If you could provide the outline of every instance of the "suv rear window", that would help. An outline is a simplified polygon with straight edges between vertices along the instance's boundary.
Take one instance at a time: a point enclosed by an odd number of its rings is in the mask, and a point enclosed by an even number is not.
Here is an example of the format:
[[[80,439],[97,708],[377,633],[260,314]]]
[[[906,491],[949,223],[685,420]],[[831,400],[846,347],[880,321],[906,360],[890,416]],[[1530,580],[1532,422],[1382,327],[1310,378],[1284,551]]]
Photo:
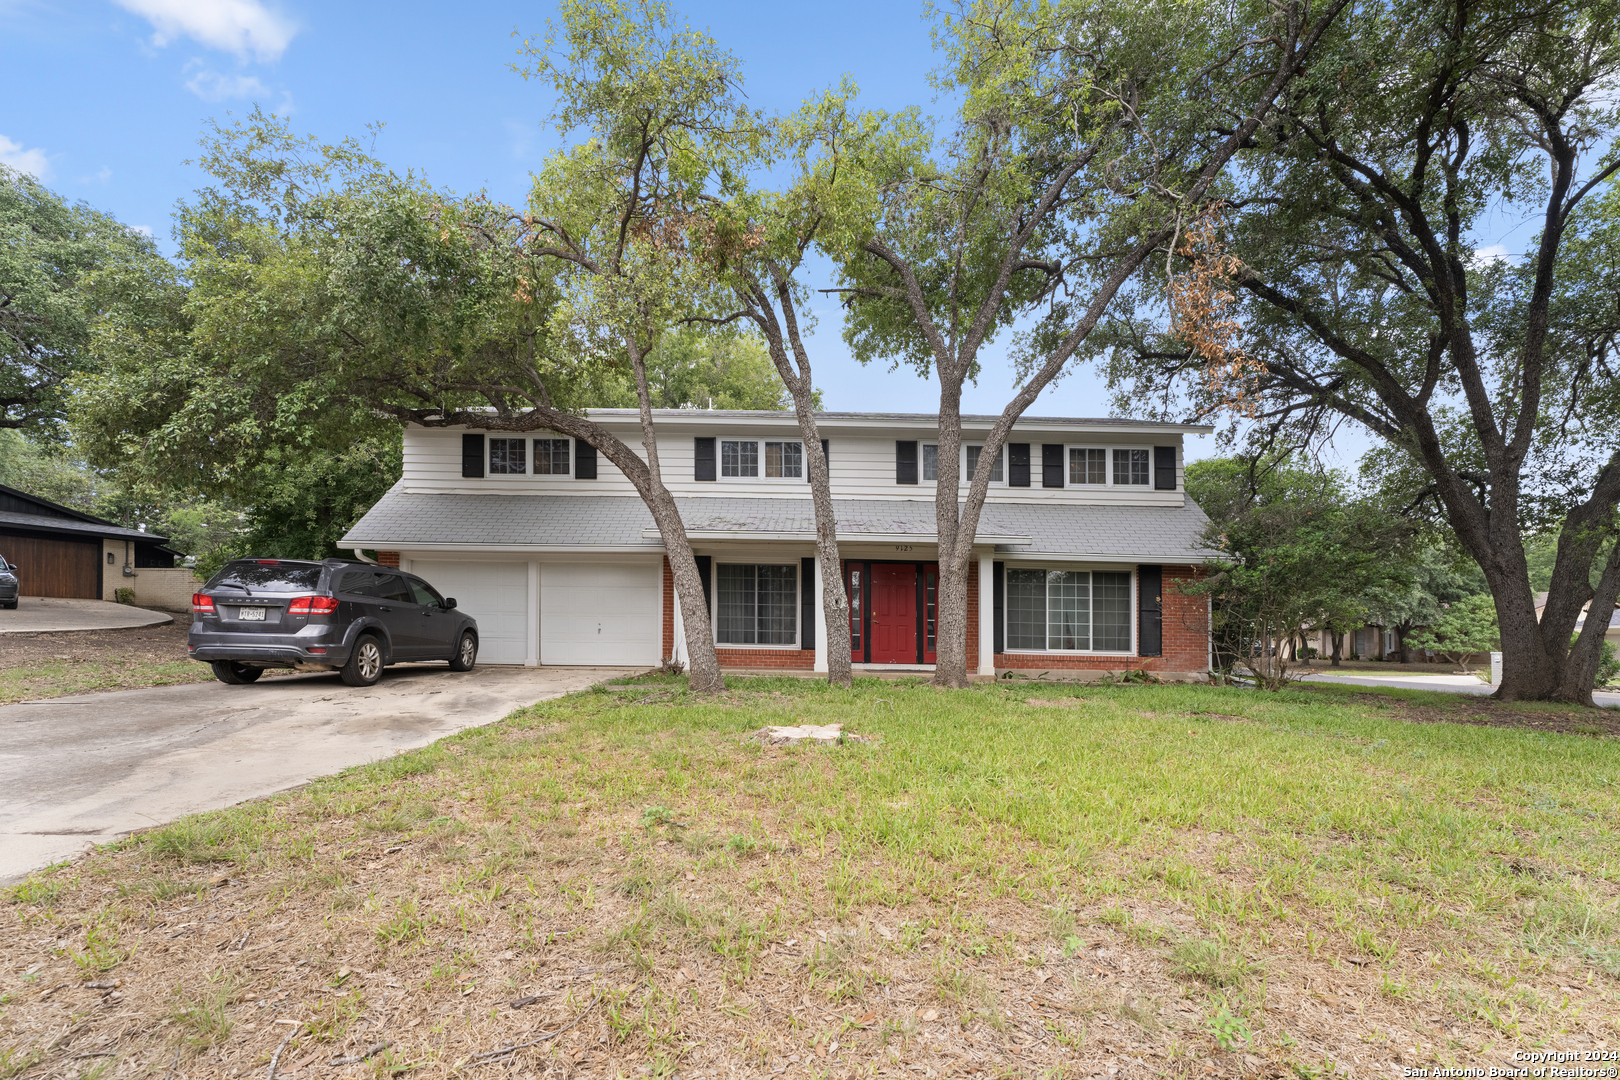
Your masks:
[[[318,588],[323,566],[282,562],[240,561],[228,564],[209,584],[209,588],[225,587],[242,589],[251,593],[302,593],[313,592]]]

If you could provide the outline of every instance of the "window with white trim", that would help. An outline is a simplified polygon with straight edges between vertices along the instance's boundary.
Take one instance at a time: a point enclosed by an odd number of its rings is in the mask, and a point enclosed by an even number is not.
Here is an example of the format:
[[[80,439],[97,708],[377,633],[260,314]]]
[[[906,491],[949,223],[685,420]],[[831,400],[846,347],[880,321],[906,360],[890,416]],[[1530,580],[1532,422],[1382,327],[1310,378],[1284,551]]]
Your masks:
[[[1005,634],[1007,651],[1131,652],[1132,639],[1132,585],[1130,572],[1083,571],[1010,567],[1006,571]]]
[[[1093,447],[1069,447],[1069,474],[1068,481],[1070,485],[1082,485],[1099,486],[1108,484],[1107,459],[1108,453],[1106,449]]]
[[[536,438],[534,442],[534,475],[557,475],[566,476],[570,474],[570,438]]]
[[[526,448],[527,440],[523,438],[493,438],[488,439],[489,449],[489,471],[490,475],[511,474],[523,474],[527,473],[526,458]]]
[[[720,440],[720,476],[724,479],[766,479],[801,480],[805,477],[803,447],[800,441],[750,440]]]
[[[1147,486],[1151,483],[1150,448],[1117,448],[1112,451],[1113,465],[1113,485],[1121,485]]]
[[[971,483],[976,472],[983,449],[983,445],[966,445],[965,450],[965,460],[964,483]],[[1005,472],[1005,446],[998,451],[992,466],[990,481],[992,485],[1004,484]]]
[[[721,563],[716,566],[717,592],[716,619],[716,643],[724,645],[795,645],[797,641],[797,604],[798,567],[794,565],[764,565]]]

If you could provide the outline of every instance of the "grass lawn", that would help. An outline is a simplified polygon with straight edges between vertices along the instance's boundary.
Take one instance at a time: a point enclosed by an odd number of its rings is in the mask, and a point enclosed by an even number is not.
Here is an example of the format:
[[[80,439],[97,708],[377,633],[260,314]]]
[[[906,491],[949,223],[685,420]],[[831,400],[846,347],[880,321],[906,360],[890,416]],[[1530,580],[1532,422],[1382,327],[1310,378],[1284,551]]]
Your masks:
[[[304,1077],[349,1076],[1177,1076],[1398,1076],[1404,1067],[1512,1065],[1514,1051],[1593,1051],[1612,1069],[1620,1044],[1620,749],[1612,716],[1319,685],[1272,694],[1218,687],[1010,683],[942,693],[921,684],[863,681],[850,693],[795,679],[739,681],[722,699],[692,699],[678,682],[649,679],[633,690],[598,688],[274,799],[183,820],[28,881],[0,904],[0,1076]],[[873,741],[772,749],[749,737],[762,725],[839,722]]]

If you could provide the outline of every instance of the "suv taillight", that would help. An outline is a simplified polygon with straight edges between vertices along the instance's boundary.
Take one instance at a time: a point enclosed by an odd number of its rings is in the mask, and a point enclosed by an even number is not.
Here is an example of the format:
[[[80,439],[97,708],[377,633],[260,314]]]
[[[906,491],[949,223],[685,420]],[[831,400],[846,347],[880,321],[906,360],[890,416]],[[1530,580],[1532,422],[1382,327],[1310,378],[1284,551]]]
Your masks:
[[[205,593],[198,592],[192,595],[192,610],[196,613],[214,614],[216,611],[213,599]]]
[[[318,596],[300,596],[292,599],[287,609],[287,614],[330,614],[337,611],[339,603],[335,598]]]

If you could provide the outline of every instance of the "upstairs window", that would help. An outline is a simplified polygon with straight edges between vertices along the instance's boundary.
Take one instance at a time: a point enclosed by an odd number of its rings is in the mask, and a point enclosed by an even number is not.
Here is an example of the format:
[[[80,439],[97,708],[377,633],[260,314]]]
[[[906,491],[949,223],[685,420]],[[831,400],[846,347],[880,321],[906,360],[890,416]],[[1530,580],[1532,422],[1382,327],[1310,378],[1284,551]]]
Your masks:
[[[722,440],[720,444],[720,474],[722,478],[754,478],[802,480],[805,474],[803,443],[795,441]]]
[[[491,475],[504,474],[523,474],[527,473],[526,456],[526,440],[522,438],[493,438],[489,438],[489,471]]]
[[[1106,485],[1108,481],[1107,470],[1107,451],[1101,448],[1070,447],[1069,452],[1069,484],[1074,485]]]
[[[970,483],[975,475],[983,448],[982,445],[967,445],[966,450],[966,476],[964,482]],[[1005,448],[1003,447],[997,454],[992,467],[990,479],[993,484],[999,484],[1004,482],[1004,470]]]
[[[731,478],[759,477],[759,461],[758,442],[746,441],[723,440],[721,444],[721,476]]]
[[[1147,486],[1151,483],[1150,454],[1149,448],[1113,449],[1113,484],[1118,485],[1128,485]]]
[[[924,443],[921,448],[922,458],[922,481],[927,482],[933,482],[938,480],[938,444]]]
[[[804,469],[802,444],[797,442],[766,442],[764,446],[765,474],[767,478],[795,479],[802,478]]]
[[[566,476],[570,474],[570,440],[566,438],[543,438],[534,440],[534,474],[539,475],[553,475]]]

